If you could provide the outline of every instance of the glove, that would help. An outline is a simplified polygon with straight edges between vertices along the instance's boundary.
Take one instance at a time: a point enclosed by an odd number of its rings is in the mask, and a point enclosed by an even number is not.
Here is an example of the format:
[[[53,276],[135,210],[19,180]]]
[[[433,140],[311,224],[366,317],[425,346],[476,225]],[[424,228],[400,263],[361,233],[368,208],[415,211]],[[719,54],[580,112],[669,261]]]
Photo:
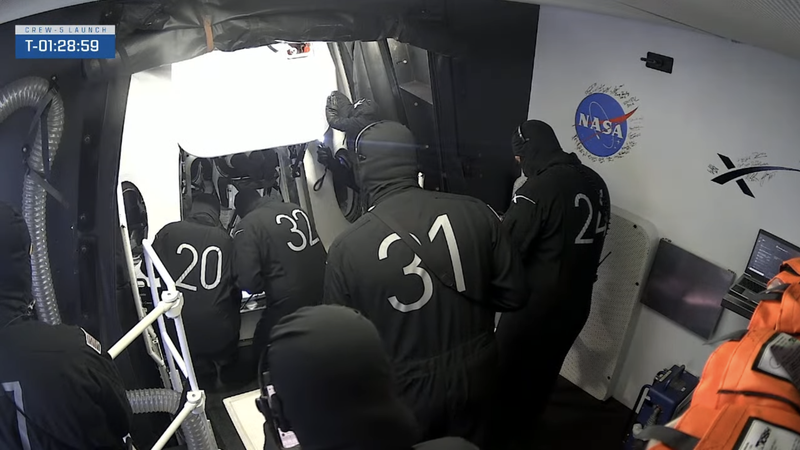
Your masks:
[[[340,148],[336,153],[336,158],[341,165],[349,170],[353,169],[352,168],[352,164],[350,160],[350,154],[348,150],[344,148]]]
[[[357,101],[355,105],[342,93],[338,91],[334,91],[328,98],[326,108],[326,118],[330,126],[335,129],[344,132],[349,139],[353,139],[368,125],[380,120],[380,114],[377,105],[372,101],[368,99],[362,99]]]
[[[335,162],[334,156],[332,150],[329,148],[324,146],[320,146],[317,151],[317,162],[330,169]]]
[[[352,103],[346,95],[338,91],[333,91],[327,99],[326,108],[326,119],[331,127],[340,131],[345,131],[343,128],[344,123],[349,119],[353,112],[354,107]]]

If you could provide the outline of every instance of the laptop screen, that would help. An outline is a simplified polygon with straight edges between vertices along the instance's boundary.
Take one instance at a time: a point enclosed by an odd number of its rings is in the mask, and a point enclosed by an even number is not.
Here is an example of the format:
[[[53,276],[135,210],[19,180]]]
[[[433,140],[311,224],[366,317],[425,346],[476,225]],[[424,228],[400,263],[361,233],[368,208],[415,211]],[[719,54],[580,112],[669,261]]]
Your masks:
[[[800,248],[789,243],[763,230],[760,229],[755,245],[748,262],[746,273],[766,283],[779,272],[780,266],[784,261],[800,256]]]

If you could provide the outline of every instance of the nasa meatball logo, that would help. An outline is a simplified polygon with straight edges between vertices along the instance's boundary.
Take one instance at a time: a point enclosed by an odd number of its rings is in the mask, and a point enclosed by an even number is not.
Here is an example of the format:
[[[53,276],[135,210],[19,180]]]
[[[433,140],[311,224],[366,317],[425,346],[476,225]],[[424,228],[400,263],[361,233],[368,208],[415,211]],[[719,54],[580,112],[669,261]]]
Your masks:
[[[575,115],[574,124],[576,132],[573,139],[582,154],[595,162],[602,162],[614,160],[627,155],[636,145],[636,140],[640,136],[641,124],[641,118],[638,112],[638,99],[625,89],[623,85],[610,86],[595,83],[585,91],[585,96],[578,106]]]

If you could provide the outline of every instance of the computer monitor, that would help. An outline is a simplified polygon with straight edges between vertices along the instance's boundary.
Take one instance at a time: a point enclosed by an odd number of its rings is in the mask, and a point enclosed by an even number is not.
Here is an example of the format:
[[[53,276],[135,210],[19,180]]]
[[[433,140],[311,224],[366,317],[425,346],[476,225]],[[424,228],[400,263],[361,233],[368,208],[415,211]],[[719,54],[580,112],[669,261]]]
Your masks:
[[[745,273],[756,279],[761,281],[765,284],[779,272],[781,264],[785,261],[800,256],[800,248],[762,229],[759,232],[748,262]]]
[[[711,263],[673,244],[669,240],[662,239],[659,244],[653,265],[651,269],[642,300],[644,304],[704,339],[708,339],[712,336],[722,311],[721,301],[736,276],[733,272]]]

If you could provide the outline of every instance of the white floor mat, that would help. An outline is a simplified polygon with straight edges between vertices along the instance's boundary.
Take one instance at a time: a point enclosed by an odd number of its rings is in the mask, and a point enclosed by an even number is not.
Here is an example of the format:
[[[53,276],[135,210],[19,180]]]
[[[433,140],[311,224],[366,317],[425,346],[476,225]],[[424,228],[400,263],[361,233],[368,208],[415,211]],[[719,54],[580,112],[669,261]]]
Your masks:
[[[265,441],[263,429],[264,421],[264,417],[256,407],[255,401],[260,395],[259,390],[253,391],[230,397],[223,400],[224,405],[244,445],[247,450],[263,450]]]

